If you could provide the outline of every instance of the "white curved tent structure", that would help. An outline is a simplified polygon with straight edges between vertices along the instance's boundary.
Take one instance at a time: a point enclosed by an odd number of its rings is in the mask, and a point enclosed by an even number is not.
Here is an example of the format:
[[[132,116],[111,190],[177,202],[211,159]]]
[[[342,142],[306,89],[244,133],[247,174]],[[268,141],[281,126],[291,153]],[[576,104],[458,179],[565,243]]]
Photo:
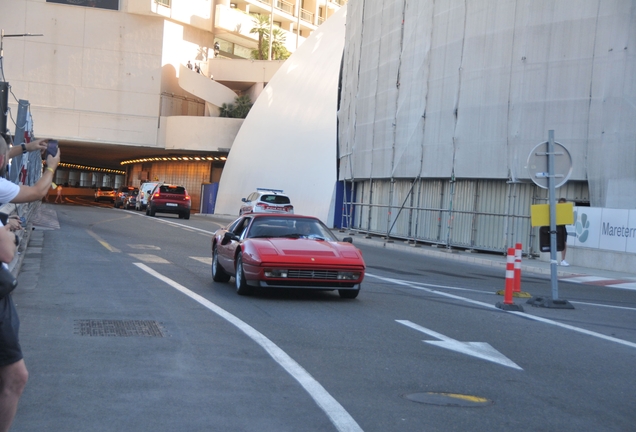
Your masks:
[[[282,189],[289,195],[298,214],[314,215],[329,224],[332,218],[336,176],[337,153],[336,143],[338,82],[345,37],[346,7],[343,7],[315,31],[285,63],[269,83],[250,111],[233,144],[221,177],[215,210],[216,214],[238,214],[240,199],[260,187]]]

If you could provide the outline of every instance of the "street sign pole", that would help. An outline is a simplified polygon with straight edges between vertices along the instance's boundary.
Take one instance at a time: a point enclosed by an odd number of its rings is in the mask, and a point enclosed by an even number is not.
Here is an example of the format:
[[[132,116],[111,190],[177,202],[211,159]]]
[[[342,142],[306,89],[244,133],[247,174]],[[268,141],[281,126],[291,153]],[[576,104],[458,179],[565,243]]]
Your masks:
[[[556,228],[556,210],[555,187],[554,156],[554,130],[549,130],[547,158],[548,164],[548,178],[550,221],[550,256],[551,278],[552,297],[553,301],[559,299],[558,292],[557,263]]]
[[[575,309],[567,300],[559,299],[558,288],[557,265],[556,203],[555,190],[567,182],[571,174],[572,168],[572,159],[568,150],[554,139],[554,130],[549,130],[549,141],[538,144],[529,154],[527,167],[530,171],[531,179],[536,185],[549,191],[549,221],[550,243],[550,260],[551,278],[552,300],[540,296],[531,298],[527,303],[537,306],[553,308],[570,309]],[[536,171],[546,166],[545,156],[547,160],[547,171]],[[560,156],[559,160],[555,162],[555,156]],[[558,145],[559,151],[554,150]]]

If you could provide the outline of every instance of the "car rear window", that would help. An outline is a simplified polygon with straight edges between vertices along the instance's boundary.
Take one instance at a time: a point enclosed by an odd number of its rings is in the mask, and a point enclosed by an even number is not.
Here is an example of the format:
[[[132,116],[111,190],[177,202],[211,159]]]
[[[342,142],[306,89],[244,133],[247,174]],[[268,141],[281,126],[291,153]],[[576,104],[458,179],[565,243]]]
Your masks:
[[[115,190],[111,187],[101,187],[100,190],[103,191],[112,191]]]
[[[280,195],[264,195],[261,197],[261,201],[268,203],[275,204],[288,204],[291,202],[290,201],[289,197]]]
[[[164,185],[160,186],[159,191],[161,193],[166,193],[184,195],[185,193],[185,188],[181,186],[171,186]]]

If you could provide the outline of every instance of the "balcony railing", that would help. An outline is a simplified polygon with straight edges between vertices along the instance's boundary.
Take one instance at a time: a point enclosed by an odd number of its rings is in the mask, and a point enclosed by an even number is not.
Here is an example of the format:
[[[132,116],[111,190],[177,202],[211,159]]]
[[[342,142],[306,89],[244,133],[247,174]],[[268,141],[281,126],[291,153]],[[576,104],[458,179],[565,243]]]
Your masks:
[[[283,0],[275,0],[274,5],[274,7],[278,9],[291,15],[294,15],[295,6],[292,4]],[[264,3],[268,5],[271,5],[271,0],[258,0],[262,3]]]
[[[274,6],[277,9],[293,16],[295,16],[295,5],[283,0],[275,0]],[[314,23],[314,14],[304,9],[301,9],[300,16],[301,19],[313,25]],[[257,0],[260,2],[271,6],[271,0]],[[338,4],[346,5],[346,0],[338,0]],[[319,25],[325,20],[319,16]]]
[[[301,9],[301,19],[310,23],[313,24],[314,20],[313,21],[314,14],[310,12],[303,9]]]

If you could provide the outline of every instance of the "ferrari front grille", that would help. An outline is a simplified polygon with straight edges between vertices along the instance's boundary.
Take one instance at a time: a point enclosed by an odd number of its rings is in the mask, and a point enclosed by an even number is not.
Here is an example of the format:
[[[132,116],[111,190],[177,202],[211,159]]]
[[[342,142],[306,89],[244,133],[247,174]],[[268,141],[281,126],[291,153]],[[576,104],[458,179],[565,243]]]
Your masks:
[[[306,270],[288,269],[288,278],[299,279],[308,279],[331,280],[336,280],[338,276],[338,271],[322,270]]]

